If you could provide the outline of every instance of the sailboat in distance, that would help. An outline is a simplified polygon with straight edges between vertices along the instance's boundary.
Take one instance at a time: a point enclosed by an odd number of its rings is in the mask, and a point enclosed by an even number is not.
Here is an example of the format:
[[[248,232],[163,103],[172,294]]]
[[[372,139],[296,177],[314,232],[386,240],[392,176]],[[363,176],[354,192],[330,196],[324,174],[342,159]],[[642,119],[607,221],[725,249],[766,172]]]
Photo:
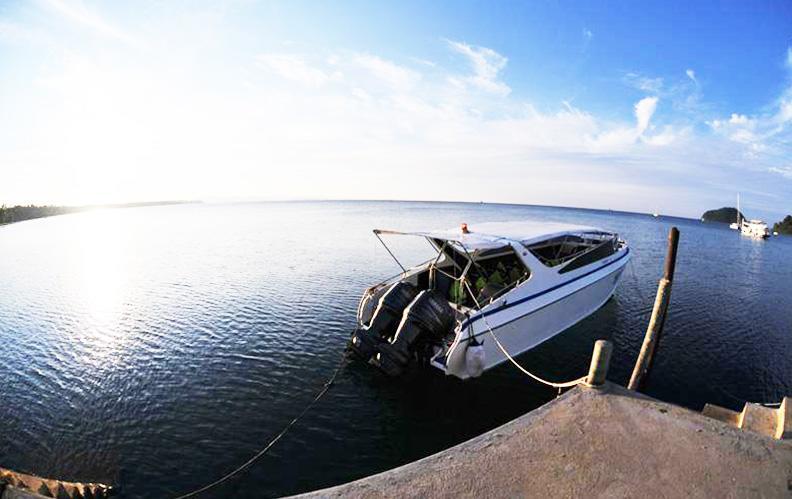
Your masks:
[[[737,223],[729,224],[732,229],[736,225],[741,235],[757,239],[766,239],[770,237],[770,232],[767,225],[764,221],[757,219],[753,219],[749,220],[742,216],[739,208],[740,204],[739,194],[738,193]]]
[[[740,206],[740,195],[738,192],[737,197],[737,207],[736,222],[731,223],[729,227],[733,230],[738,230],[740,229],[741,221],[742,215],[741,217]]]

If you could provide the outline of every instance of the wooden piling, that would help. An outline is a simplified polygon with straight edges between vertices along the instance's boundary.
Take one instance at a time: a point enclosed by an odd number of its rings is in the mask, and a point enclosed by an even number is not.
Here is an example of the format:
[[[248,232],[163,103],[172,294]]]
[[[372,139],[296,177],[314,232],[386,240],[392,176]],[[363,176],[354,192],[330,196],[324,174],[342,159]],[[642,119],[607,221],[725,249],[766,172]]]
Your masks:
[[[606,340],[597,340],[595,343],[590,366],[589,372],[587,376],[585,384],[590,387],[597,387],[603,385],[605,382],[612,351],[612,344]]]
[[[671,227],[668,238],[668,245],[663,277],[659,283],[652,314],[638,358],[628,385],[629,390],[639,390],[643,387],[652,367],[654,355],[662,334],[668,309],[675,270],[677,252],[679,237],[679,230],[675,227]]]

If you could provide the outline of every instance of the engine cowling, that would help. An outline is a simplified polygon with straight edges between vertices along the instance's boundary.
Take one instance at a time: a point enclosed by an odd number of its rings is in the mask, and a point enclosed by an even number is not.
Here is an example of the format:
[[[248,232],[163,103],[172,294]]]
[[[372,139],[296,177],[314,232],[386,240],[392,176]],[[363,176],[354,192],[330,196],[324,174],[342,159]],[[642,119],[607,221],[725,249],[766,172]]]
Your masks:
[[[389,375],[396,376],[400,375],[415,356],[415,351],[425,346],[435,344],[440,344],[455,325],[455,313],[448,301],[435,291],[428,290],[421,292],[405,310],[395,335],[391,341],[382,343],[377,346],[378,353],[374,357],[372,362]]]
[[[391,285],[389,289],[383,294],[369,324],[359,328],[354,331],[350,340],[348,348],[363,360],[368,361],[376,354],[378,345],[387,342],[394,333],[406,307],[415,299],[419,292],[413,285],[407,282],[401,281]]]

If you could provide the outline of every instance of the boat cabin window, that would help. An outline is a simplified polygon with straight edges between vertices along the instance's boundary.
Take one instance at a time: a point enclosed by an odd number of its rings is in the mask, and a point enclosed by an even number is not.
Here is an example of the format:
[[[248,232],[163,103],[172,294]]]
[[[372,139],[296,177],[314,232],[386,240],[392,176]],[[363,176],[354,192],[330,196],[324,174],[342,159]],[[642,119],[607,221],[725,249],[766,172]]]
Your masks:
[[[587,232],[578,234],[569,234],[526,246],[537,259],[549,268],[563,266],[558,273],[563,273],[571,271],[610,256],[618,249],[618,238],[614,234],[599,232]]]
[[[450,303],[475,309],[477,301],[482,307],[502,295],[530,277],[530,271],[522,262],[510,246],[502,248],[484,251],[474,256],[474,260],[467,273],[465,279],[470,289],[474,294],[475,300],[471,297],[467,288],[458,281],[452,282],[448,293]]]

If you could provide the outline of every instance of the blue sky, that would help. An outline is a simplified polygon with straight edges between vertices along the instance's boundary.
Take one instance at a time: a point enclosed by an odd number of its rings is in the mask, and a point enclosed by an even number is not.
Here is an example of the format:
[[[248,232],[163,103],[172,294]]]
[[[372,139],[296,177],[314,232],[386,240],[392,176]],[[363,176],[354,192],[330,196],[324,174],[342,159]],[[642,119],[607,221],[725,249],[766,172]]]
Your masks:
[[[729,205],[740,191],[748,214],[775,220],[792,209],[792,5],[788,2],[482,2],[94,2],[83,0],[39,0],[0,4],[0,202],[77,204],[166,199],[428,199],[532,203],[661,212],[696,217],[705,209]]]

